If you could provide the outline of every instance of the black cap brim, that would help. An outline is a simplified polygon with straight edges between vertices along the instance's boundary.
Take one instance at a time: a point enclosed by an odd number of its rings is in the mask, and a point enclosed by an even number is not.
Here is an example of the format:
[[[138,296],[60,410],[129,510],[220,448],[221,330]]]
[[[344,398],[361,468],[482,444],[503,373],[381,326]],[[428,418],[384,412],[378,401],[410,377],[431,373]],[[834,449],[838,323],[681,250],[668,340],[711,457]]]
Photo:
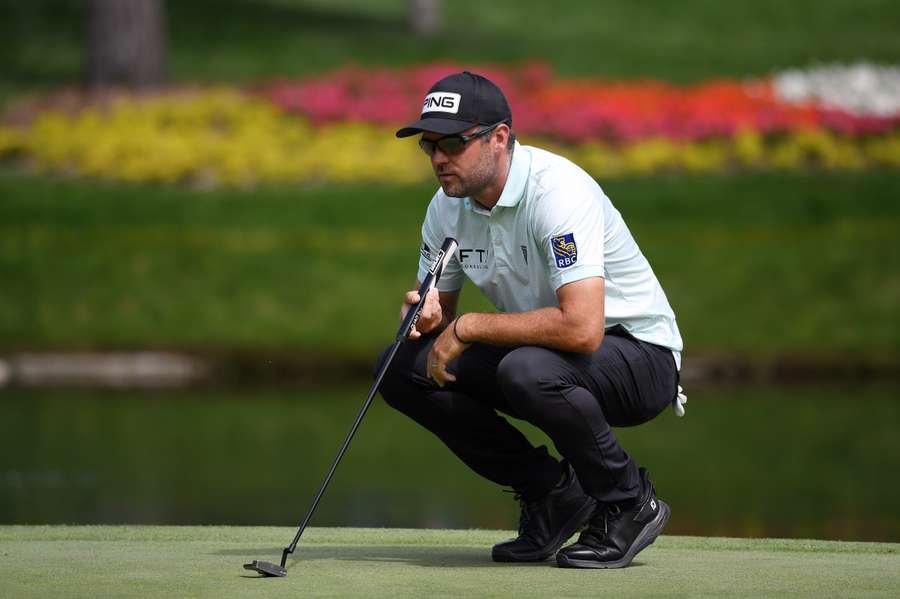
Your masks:
[[[443,118],[427,117],[412,123],[401,129],[396,132],[396,137],[401,138],[408,137],[424,131],[439,133],[445,135],[457,134],[478,124],[473,122]]]

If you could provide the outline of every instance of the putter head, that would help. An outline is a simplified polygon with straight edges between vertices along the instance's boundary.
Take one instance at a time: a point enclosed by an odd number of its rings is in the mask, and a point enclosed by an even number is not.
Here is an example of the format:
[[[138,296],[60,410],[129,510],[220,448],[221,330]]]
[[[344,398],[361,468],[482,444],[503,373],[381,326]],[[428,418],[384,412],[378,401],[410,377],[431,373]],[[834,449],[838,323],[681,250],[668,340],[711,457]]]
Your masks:
[[[264,576],[275,577],[284,577],[287,573],[285,568],[277,564],[260,560],[254,560],[250,563],[246,564],[243,567],[248,570],[256,571]]]

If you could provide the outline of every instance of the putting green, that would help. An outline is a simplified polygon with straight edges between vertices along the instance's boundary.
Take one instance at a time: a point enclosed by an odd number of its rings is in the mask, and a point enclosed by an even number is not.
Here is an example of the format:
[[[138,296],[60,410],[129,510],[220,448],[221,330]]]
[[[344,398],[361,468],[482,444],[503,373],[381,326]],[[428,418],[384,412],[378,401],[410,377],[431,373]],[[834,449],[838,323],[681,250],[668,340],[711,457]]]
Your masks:
[[[114,597],[426,597],[441,596],[556,597],[739,596],[894,597],[900,585],[900,544],[835,542],[802,540],[663,537],[637,557],[632,567],[623,570],[595,571],[558,569],[549,563],[524,565],[491,563],[490,544],[511,534],[503,531],[410,530],[406,529],[309,529],[289,564],[287,578],[258,578],[241,566],[252,559],[279,560],[281,547],[292,538],[295,529],[270,527],[0,526],[0,597]]]

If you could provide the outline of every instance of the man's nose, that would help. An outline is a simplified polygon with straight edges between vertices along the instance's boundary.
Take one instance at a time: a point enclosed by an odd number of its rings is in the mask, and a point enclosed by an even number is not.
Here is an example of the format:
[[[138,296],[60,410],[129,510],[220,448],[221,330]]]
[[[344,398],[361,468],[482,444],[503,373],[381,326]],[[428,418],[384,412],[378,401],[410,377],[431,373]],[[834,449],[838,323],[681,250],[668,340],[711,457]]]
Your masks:
[[[431,155],[431,159],[432,165],[436,167],[436,166],[444,164],[449,161],[449,157],[439,146],[435,146],[434,150]]]

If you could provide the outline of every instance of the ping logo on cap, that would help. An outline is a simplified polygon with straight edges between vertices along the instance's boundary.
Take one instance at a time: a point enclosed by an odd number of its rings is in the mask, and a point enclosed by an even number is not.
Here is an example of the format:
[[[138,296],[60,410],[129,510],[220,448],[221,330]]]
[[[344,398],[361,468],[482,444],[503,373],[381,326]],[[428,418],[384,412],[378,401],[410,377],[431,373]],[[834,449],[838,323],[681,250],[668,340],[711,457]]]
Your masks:
[[[456,114],[458,112],[461,96],[460,94],[451,92],[434,92],[426,95],[423,105],[422,113],[431,112],[444,112]]]

